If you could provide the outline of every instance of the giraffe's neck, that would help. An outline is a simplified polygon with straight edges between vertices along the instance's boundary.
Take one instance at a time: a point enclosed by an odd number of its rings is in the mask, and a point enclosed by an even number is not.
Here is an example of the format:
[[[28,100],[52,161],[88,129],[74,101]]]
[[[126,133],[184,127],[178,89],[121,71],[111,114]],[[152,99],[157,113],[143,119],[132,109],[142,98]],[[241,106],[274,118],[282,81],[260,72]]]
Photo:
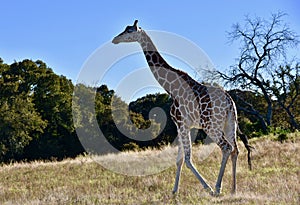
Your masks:
[[[161,55],[158,51],[156,47],[148,35],[143,31],[142,36],[142,37],[140,41],[139,42],[143,50],[145,57],[150,68],[154,76],[159,83],[168,93],[172,95],[174,90],[172,89],[177,89],[177,86],[173,84],[176,83],[176,79],[180,77],[183,78],[192,78],[185,73],[170,66],[167,62]]]
[[[142,37],[140,42],[139,42],[142,48],[146,59],[149,66],[153,73],[156,73],[158,67],[162,67],[166,69],[172,69],[172,68],[160,54],[151,39],[146,33],[145,31],[142,31]]]

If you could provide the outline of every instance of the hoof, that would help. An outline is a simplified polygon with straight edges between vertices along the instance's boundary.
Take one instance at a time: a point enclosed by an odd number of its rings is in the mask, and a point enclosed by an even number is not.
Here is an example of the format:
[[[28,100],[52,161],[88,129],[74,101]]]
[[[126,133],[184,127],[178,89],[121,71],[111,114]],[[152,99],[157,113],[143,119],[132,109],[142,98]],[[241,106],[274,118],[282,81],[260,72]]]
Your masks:
[[[206,190],[205,191],[211,195],[212,197],[214,194],[214,190],[213,192],[212,188],[208,187],[204,189]]]
[[[218,197],[222,194],[219,192],[214,192],[212,196],[217,197]]]
[[[216,190],[213,195],[215,197],[219,197],[221,194],[221,189],[220,188],[216,188]]]

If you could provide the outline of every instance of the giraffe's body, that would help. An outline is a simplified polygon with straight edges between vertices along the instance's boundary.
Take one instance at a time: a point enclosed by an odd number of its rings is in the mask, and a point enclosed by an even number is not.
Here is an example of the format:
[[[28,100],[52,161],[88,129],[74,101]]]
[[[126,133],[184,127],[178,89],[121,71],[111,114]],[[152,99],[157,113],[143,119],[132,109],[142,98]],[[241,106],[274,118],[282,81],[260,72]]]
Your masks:
[[[232,160],[232,169],[233,173],[232,192],[236,191],[236,165],[238,153],[238,149],[236,141],[237,123],[237,115],[235,105],[231,98],[222,88],[204,85],[199,83],[193,79],[186,73],[171,67],[163,58],[159,53],[149,36],[141,29],[137,27],[137,20],[133,26],[129,26],[120,34],[113,39],[113,43],[128,42],[138,42],[142,48],[148,64],[154,76],[161,86],[169,93],[173,100],[171,108],[171,116],[177,128],[179,145],[178,148],[177,169],[173,193],[177,192],[183,163],[185,162],[188,168],[190,168],[201,183],[210,193],[213,193],[212,188],[206,183],[205,179],[201,176],[192,163],[191,142],[190,132],[191,128],[196,128],[203,129],[208,136],[221,148],[223,156],[219,176],[216,185],[216,194],[220,194],[222,179],[227,161],[230,155]]]

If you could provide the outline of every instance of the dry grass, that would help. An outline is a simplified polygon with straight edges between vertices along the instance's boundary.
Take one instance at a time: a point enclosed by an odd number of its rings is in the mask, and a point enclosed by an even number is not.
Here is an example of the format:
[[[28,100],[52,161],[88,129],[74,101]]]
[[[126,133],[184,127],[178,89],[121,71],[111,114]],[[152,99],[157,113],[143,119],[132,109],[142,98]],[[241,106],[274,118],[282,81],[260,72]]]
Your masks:
[[[237,184],[238,192],[233,197],[230,193],[231,169],[229,162],[224,176],[223,187],[223,194],[219,197],[212,197],[204,191],[200,184],[188,169],[184,167],[179,192],[176,196],[171,195],[175,174],[175,161],[172,167],[154,175],[142,176],[128,176],[115,173],[105,169],[88,157],[79,157],[73,160],[65,160],[61,162],[47,162],[17,163],[0,167],[0,204],[126,204],[300,204],[300,195],[299,177],[300,171],[300,157],[299,153],[300,143],[299,132],[293,136],[293,141],[282,143],[266,138],[250,142],[257,148],[253,153],[253,171],[248,171],[245,150],[240,144],[240,152],[237,174],[238,180]],[[201,150],[206,147],[194,147],[194,161],[199,170],[212,187],[215,183],[221,158],[219,149],[215,149],[207,158],[203,157]],[[159,156],[159,151],[146,151],[146,153],[127,153],[119,155],[112,155],[96,159],[109,163],[119,160],[124,162],[140,158],[136,155],[143,156],[150,155]],[[176,150],[171,148],[166,148],[171,160],[175,155]]]

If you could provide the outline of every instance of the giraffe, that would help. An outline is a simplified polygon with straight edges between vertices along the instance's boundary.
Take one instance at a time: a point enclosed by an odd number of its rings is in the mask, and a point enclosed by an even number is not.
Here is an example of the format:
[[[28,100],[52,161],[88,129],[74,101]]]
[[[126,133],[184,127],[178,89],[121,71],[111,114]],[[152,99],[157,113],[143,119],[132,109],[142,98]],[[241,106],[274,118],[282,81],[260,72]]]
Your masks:
[[[213,195],[219,195],[221,191],[222,180],[227,161],[231,155],[232,163],[232,193],[236,193],[236,166],[239,151],[236,140],[236,132],[238,131],[237,114],[235,104],[229,94],[219,87],[210,86],[202,84],[196,81],[186,73],[170,66],[158,51],[156,47],[146,32],[137,25],[138,21],[137,19],[132,26],[127,26],[125,30],[113,39],[112,43],[117,44],[123,42],[138,42],[142,49],[147,62],[155,78],[171,97],[173,100],[170,111],[170,114],[177,128],[178,138],[178,154],[176,162],[177,169],[176,170],[175,182],[173,190],[174,195],[178,190],[182,167],[184,163],[193,173],[207,191]],[[220,148],[222,152],[222,159],[219,173],[215,187],[215,192],[208,184],[205,179],[198,171],[195,167],[192,161],[192,144],[190,134],[191,128],[195,128],[202,129]],[[248,161],[249,167],[251,166],[250,155],[250,147],[246,136],[242,135],[242,139],[248,151]]]

